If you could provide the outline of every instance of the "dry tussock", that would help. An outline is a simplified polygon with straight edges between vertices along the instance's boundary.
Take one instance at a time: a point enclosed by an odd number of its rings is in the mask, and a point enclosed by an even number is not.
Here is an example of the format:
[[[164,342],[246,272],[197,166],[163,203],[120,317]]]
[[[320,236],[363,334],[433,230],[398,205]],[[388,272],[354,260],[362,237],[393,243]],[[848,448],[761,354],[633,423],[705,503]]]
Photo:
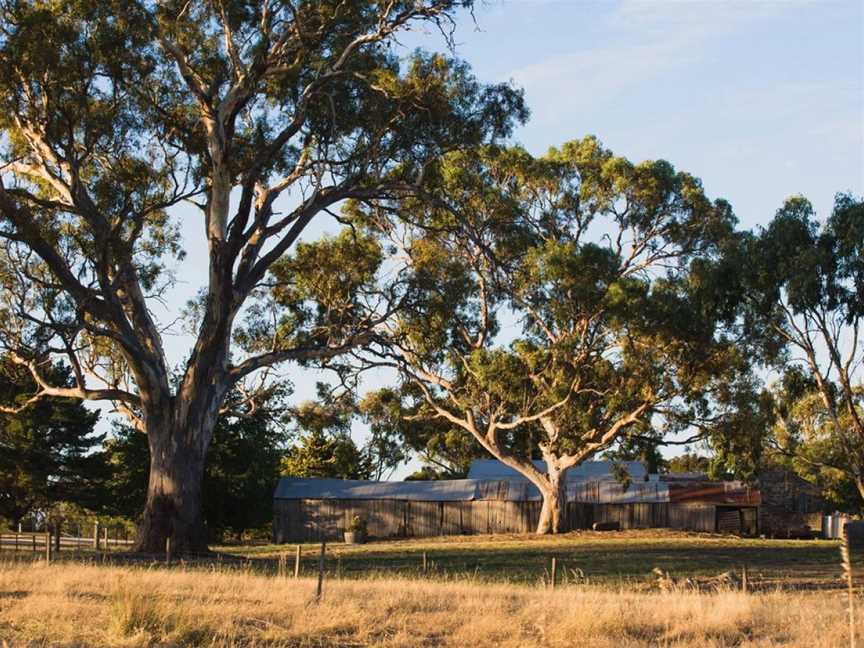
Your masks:
[[[520,647],[537,645],[611,647],[662,646],[676,647],[783,646],[836,647],[848,642],[845,603],[840,593],[763,593],[751,596],[730,590],[711,593],[678,590],[651,594],[588,586],[563,587],[553,591],[528,586],[451,583],[391,579],[328,581],[322,603],[313,604],[315,581],[271,578],[249,573],[215,573],[203,571],[9,563],[0,567],[0,636],[12,646],[209,646],[327,648],[435,646]]]

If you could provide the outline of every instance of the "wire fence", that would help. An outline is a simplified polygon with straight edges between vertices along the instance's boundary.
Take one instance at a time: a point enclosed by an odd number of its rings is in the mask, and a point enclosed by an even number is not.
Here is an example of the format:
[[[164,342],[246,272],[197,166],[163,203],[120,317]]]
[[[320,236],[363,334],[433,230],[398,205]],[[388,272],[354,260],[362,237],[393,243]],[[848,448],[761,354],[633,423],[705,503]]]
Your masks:
[[[549,555],[520,566],[512,565],[505,568],[466,556],[464,561],[456,561],[452,555],[424,551],[402,554],[397,564],[382,564],[343,550],[339,544],[314,546],[289,545],[277,555],[252,557],[222,553],[145,554],[113,549],[96,551],[89,547],[66,549],[48,555],[44,544],[40,545],[37,538],[36,551],[30,545],[26,552],[20,544],[18,552],[5,549],[0,554],[0,564],[47,561],[58,564],[118,567],[133,569],[161,569],[223,574],[240,574],[285,579],[312,579],[320,584],[326,581],[389,578],[429,579],[438,582],[471,582],[516,583],[547,588],[611,584],[632,589],[680,589],[706,591],[734,589],[749,592],[783,590],[834,590],[844,586],[839,578],[817,579],[811,582],[771,573],[763,573],[761,568],[742,562],[733,567],[725,565],[721,574],[696,573],[679,577],[656,568],[641,575],[620,573],[614,579],[601,571],[595,574],[583,561],[572,562],[572,557]],[[856,578],[855,591],[862,585]]]
[[[75,529],[75,533],[62,533],[53,528],[46,531],[24,532],[0,532],[0,554],[7,553],[44,553],[48,544],[53,545],[54,553],[61,553],[65,551],[126,551],[133,543],[126,529],[101,527],[96,526],[92,535],[85,536],[81,533],[82,529]]]

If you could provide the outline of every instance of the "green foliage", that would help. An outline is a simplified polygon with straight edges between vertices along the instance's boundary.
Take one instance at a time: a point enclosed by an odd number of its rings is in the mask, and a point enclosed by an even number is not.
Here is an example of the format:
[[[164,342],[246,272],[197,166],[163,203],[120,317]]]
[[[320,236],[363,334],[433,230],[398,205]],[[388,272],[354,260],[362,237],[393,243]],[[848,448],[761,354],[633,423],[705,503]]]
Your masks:
[[[668,459],[668,472],[673,473],[700,473],[705,474],[709,473],[711,458],[688,450],[682,454]]]
[[[283,256],[270,269],[272,303],[267,305],[278,307],[278,319],[274,327],[271,321],[273,316],[269,308],[255,308],[246,315],[245,322],[235,333],[235,339],[246,352],[260,352],[271,348],[274,343],[280,347],[325,346],[332,340],[347,336],[365,324],[371,315],[367,305],[383,255],[377,240],[347,227],[336,236],[327,236],[310,243],[300,242],[292,254]]]
[[[367,411],[369,407],[378,407],[368,400],[358,407],[347,393],[336,397],[328,396],[323,385],[319,385],[319,397],[317,401],[304,402],[292,412],[295,424],[294,443],[285,453],[282,463],[282,473],[287,476],[353,479],[382,479],[407,457],[401,446],[386,427],[373,423],[369,441],[362,447],[357,447],[351,436],[352,424],[359,412]]]
[[[388,454],[404,462],[413,453],[424,465],[422,470],[407,478],[424,479],[459,478],[466,477],[471,461],[486,456],[485,452],[475,439],[459,428],[440,418],[434,418],[417,389],[403,383],[401,389],[385,388],[367,393],[357,406],[370,428],[372,443],[389,449]]]
[[[855,457],[847,452],[843,442],[851,423],[848,413],[842,413],[835,422],[813,377],[799,367],[792,365],[771,390],[776,417],[774,424],[768,430],[766,453],[771,461],[782,464],[803,478],[819,486],[824,497],[840,510],[859,512],[862,508],[861,496],[854,478],[856,472]],[[857,411],[864,413],[864,392],[859,390],[855,396]],[[831,392],[835,394],[839,391],[834,385]]]
[[[713,478],[726,478],[730,477],[752,482],[756,477],[762,462],[766,437],[769,433],[774,420],[773,402],[768,392],[759,390],[759,385],[752,378],[740,383],[732,382],[720,393],[720,397],[729,409],[729,414],[711,428],[711,434],[709,440],[713,453],[708,473]]]
[[[379,480],[402,463],[407,462],[410,456],[410,448],[406,447],[402,424],[401,408],[394,391],[387,389],[367,393],[356,405],[356,410],[363,421],[369,425],[369,438],[364,449],[374,464],[373,477]]]
[[[421,469],[420,469],[412,473],[405,477],[404,481],[433,481],[457,478],[463,478],[467,475],[467,471],[461,474],[456,474],[444,471],[443,469],[437,469],[425,464]]]
[[[294,443],[286,452],[282,467],[283,474],[300,477],[337,477],[347,479],[384,479],[399,465],[408,460],[408,454],[397,429],[392,426],[392,403],[386,392],[370,394],[358,404],[348,392],[333,396],[323,384],[318,384],[318,400],[303,402],[291,412],[295,424]],[[370,424],[369,437],[361,448],[352,440],[352,425],[358,416]]]
[[[0,516],[16,524],[25,516],[35,511],[45,511],[61,502],[75,503],[85,507],[94,507],[105,475],[104,460],[98,450],[103,437],[93,431],[100,412],[89,411],[78,401],[59,398],[46,398],[16,414],[0,413]],[[21,406],[36,388],[28,371],[4,358],[0,367],[0,404],[11,407]],[[59,364],[46,367],[46,374],[59,385],[71,385],[73,380],[69,369]]]
[[[279,477],[282,458],[287,436],[281,425],[274,423],[268,412],[248,417],[231,417],[217,425],[203,481],[203,512],[208,528],[220,532],[229,531],[240,537],[248,530],[259,529],[268,525],[272,517],[272,495]]]
[[[312,431],[301,437],[298,444],[292,446],[286,451],[281,467],[281,474],[292,477],[307,477],[364,480],[372,478],[372,467],[368,459],[349,436],[329,436],[321,431]]]
[[[352,519],[348,526],[346,530],[352,532],[358,533],[364,535],[367,533],[367,523],[365,519],[359,516],[355,515]]]
[[[655,474],[668,472],[668,463],[659,450],[664,440],[661,435],[652,431],[652,433],[639,435],[635,434],[622,438],[614,448],[604,453],[602,457],[613,461],[613,467],[618,467],[623,461],[638,461],[644,464],[647,474]]]
[[[104,513],[124,516],[135,520],[143,509],[146,500],[150,465],[150,453],[146,436],[131,426],[115,422],[112,426],[111,432],[105,440],[106,457],[109,467],[109,479],[101,509]]]

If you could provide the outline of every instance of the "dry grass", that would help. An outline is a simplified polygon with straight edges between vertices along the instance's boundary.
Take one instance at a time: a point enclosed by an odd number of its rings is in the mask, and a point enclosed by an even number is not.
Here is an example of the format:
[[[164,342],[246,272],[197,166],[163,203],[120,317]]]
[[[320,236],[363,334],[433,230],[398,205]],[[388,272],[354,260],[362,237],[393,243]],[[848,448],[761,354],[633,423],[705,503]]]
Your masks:
[[[562,570],[581,570],[591,583],[616,587],[623,583],[634,585],[653,579],[650,571],[656,567],[677,577],[706,578],[727,571],[739,572],[743,566],[748,566],[753,584],[759,588],[840,588],[843,583],[836,541],[777,540],[692,533],[662,529],[605,533],[581,531],[554,536],[506,535],[451,536],[397,540],[377,540],[368,544],[349,546],[338,543],[328,544],[327,570],[334,573],[339,568],[344,576],[366,577],[373,572],[412,578],[419,575],[422,553],[426,551],[435,576],[462,579],[469,573],[486,582],[536,584],[555,556]],[[275,559],[286,551],[289,563],[293,563],[294,545],[216,547],[215,549],[254,560],[264,558]],[[318,545],[303,546],[303,573],[310,574],[317,568]]]
[[[661,646],[839,646],[848,641],[844,599],[840,592],[806,593],[772,592],[750,596],[730,591],[711,594],[689,592],[639,593],[604,587],[564,587],[552,591],[529,586],[386,579],[328,581],[323,602],[313,605],[314,580],[272,579],[256,574],[113,567],[8,563],[0,566],[0,637],[13,646],[274,646],[320,648],[436,646],[514,647],[591,645],[596,647]]]

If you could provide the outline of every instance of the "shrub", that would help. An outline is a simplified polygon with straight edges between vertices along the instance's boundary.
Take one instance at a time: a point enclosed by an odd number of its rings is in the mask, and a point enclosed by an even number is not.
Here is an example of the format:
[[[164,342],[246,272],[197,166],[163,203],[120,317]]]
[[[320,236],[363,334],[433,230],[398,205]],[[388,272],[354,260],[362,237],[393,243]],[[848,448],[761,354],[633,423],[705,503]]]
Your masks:
[[[367,523],[365,519],[361,516],[355,515],[352,519],[348,526],[346,530],[349,532],[357,533],[362,535],[366,535],[367,531]]]

